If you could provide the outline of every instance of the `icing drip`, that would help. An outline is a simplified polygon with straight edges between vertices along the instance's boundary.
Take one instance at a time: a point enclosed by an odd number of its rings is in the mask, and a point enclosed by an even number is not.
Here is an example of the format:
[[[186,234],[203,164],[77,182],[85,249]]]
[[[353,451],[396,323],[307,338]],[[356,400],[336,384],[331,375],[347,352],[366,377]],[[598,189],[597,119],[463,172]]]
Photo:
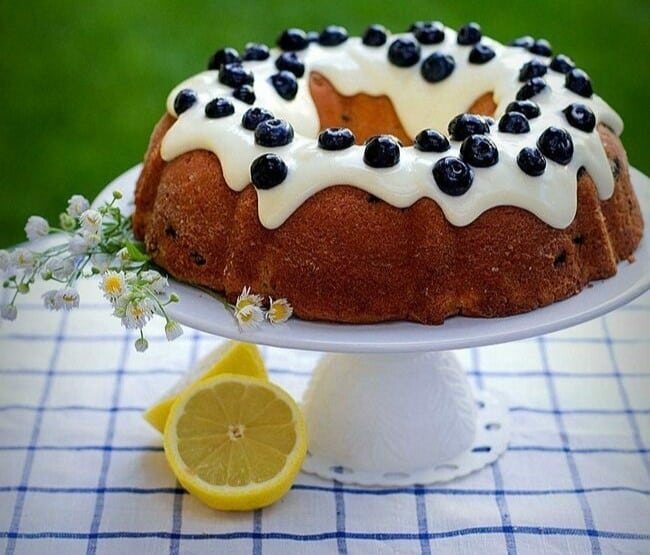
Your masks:
[[[396,37],[413,37],[408,33],[390,36],[383,46],[368,47],[358,38],[351,38],[339,46],[327,47],[314,44],[296,54],[306,67],[296,97],[290,101],[280,98],[268,79],[277,72],[275,61],[282,51],[274,49],[267,60],[243,62],[254,75],[255,104],[290,122],[295,130],[295,139],[287,146],[267,148],[255,144],[253,132],[242,128],[241,117],[251,106],[232,97],[233,89],[218,82],[217,71],[205,71],[181,83],[171,91],[167,103],[168,112],[174,116],[174,100],[181,89],[194,89],[199,100],[180,115],[163,139],[160,155],[167,161],[194,149],[208,149],[219,157],[228,187],[240,192],[251,182],[250,165],[257,157],[270,152],[277,154],[289,169],[286,179],[279,185],[267,190],[257,190],[260,223],[268,228],[277,228],[308,198],[327,187],[339,184],[351,184],[399,208],[407,207],[424,197],[431,198],[440,206],[448,220],[457,227],[469,224],[485,211],[495,206],[510,205],[528,210],[553,227],[564,228],[573,221],[577,206],[577,171],[584,166],[594,180],[600,199],[610,198],[614,190],[614,178],[597,132],[586,133],[570,125],[562,111],[572,103],[582,103],[592,110],[598,123],[604,123],[620,135],[624,126],[620,117],[599,97],[584,98],[565,88],[565,74],[549,70],[543,77],[547,87],[531,99],[540,106],[541,116],[529,120],[530,132],[519,134],[500,132],[495,124],[488,135],[498,148],[498,164],[473,168],[475,176],[471,188],[462,196],[450,196],[441,191],[432,177],[432,168],[437,161],[447,156],[460,157],[461,141],[450,141],[451,148],[443,153],[421,151],[411,147],[402,148],[399,164],[389,168],[371,168],[364,163],[364,147],[359,145],[337,151],[328,151],[318,147],[319,122],[315,105],[309,93],[308,81],[310,72],[320,73],[331,82],[340,94],[348,96],[362,93],[389,96],[405,130],[414,137],[423,129],[431,127],[446,132],[449,120],[468,109],[479,96],[491,92],[498,107],[494,116],[497,122],[524,83],[517,80],[522,66],[533,59],[550,62],[521,48],[507,47],[484,36],[481,42],[497,54],[486,63],[476,64],[468,61],[472,47],[458,45],[455,31],[445,27],[445,39],[438,44],[421,45],[421,61],[436,52],[452,56],[456,67],[448,77],[437,83],[428,83],[420,74],[420,63],[404,69],[388,62],[387,50]],[[537,139],[550,126],[563,128],[572,136],[574,155],[566,166],[548,160],[543,176],[531,177],[518,168],[517,157],[522,148],[536,146]],[[206,104],[219,96],[231,99],[235,110],[232,116],[210,119],[204,113]]]

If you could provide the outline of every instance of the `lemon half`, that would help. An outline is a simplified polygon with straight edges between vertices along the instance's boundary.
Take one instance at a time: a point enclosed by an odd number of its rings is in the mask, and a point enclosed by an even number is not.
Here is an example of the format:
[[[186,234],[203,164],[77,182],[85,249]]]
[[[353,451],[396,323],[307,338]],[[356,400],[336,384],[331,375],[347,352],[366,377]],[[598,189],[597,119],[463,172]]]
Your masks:
[[[164,431],[164,450],[169,464],[182,486],[210,507],[223,510],[249,510],[269,505],[284,495],[290,488],[305,458],[307,443],[305,424],[298,406],[286,392],[270,382],[238,375],[222,375],[196,383],[182,393],[173,405]]]
[[[163,433],[171,407],[181,392],[194,383],[214,376],[227,373],[251,376],[264,380],[268,380],[268,374],[263,360],[257,346],[253,344],[231,341],[227,341],[206,355],[189,371],[158,401],[147,410],[142,417],[159,432]]]

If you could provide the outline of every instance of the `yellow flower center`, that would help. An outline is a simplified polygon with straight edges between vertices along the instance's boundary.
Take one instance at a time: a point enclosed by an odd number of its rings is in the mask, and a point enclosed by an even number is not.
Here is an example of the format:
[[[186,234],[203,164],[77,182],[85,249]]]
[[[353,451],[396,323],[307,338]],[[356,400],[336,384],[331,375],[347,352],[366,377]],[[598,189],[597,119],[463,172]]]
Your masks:
[[[270,314],[269,315],[272,320],[281,320],[286,317],[288,312],[285,305],[278,303],[273,303],[270,309]]]
[[[122,282],[119,276],[110,276],[105,280],[105,284],[104,286],[107,293],[117,296],[117,295],[121,294],[122,290]]]

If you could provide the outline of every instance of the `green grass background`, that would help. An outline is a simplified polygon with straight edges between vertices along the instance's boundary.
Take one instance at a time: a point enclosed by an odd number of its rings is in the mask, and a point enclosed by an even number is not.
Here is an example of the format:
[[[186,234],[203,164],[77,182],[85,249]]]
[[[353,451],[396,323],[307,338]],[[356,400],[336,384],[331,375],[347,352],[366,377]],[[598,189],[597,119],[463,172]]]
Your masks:
[[[592,78],[595,88],[623,117],[627,126],[623,136],[632,164],[650,174],[650,161],[645,149],[649,87],[648,40],[650,1],[646,0],[609,2],[604,0],[504,2],[411,1],[407,2],[298,2],[282,1],[248,2],[200,1],[166,2],[122,0],[105,1],[30,0],[0,4],[0,247],[22,241],[24,221],[30,214],[40,214],[54,220],[72,193],[80,192],[91,198],[115,176],[141,160],[152,126],[162,113],[167,92],[181,79],[204,69],[208,56],[217,48],[230,44],[239,49],[249,40],[273,43],[281,29],[291,26],[317,30],[330,23],[344,24],[352,34],[359,34],[369,23],[379,22],[398,32],[417,19],[439,19],[453,28],[472,20],[480,22],[485,34],[502,41],[524,34],[548,38],[556,51],[570,55]]]

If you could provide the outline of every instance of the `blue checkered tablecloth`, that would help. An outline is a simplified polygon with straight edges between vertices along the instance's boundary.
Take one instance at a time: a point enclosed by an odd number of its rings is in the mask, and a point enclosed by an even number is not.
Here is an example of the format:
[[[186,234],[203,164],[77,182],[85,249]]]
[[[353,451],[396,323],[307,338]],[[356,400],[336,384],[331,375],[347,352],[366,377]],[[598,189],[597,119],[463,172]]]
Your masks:
[[[144,355],[133,351],[133,335],[120,328],[93,282],[82,287],[82,308],[69,314],[45,311],[34,296],[27,298],[16,322],[0,326],[0,549],[6,553],[106,554],[201,553],[233,554],[416,553],[650,553],[650,331],[650,293],[601,319],[536,339],[457,352],[475,386],[506,393],[514,428],[510,446],[496,464],[448,484],[383,489],[349,486],[300,473],[290,493],[274,506],[253,512],[221,513],[209,509],[179,488],[165,462],[160,436],[143,421],[141,412],[171,385],[201,354],[213,348],[220,339],[190,330],[174,343],[166,343],[158,325],[151,326],[151,349]],[[319,354],[262,347],[273,380],[299,399]]]

